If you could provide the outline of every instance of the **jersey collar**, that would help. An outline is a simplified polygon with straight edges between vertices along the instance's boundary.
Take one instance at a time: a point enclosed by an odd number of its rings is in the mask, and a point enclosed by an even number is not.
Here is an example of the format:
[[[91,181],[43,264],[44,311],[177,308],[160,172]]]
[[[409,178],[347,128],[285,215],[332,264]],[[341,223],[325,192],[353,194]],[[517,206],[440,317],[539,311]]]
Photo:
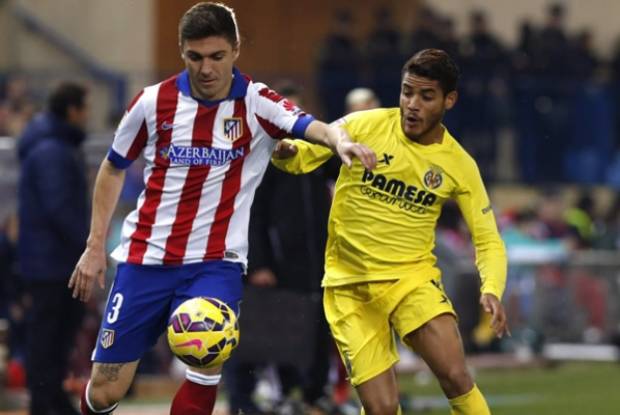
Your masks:
[[[178,76],[176,81],[177,87],[182,94],[193,99],[202,104],[208,106],[214,106],[226,100],[233,100],[245,97],[249,83],[249,78],[245,76],[235,67],[233,69],[233,79],[228,97],[221,100],[215,100],[213,101],[196,98],[191,95],[191,90],[189,78],[189,74],[187,70],[182,71]]]

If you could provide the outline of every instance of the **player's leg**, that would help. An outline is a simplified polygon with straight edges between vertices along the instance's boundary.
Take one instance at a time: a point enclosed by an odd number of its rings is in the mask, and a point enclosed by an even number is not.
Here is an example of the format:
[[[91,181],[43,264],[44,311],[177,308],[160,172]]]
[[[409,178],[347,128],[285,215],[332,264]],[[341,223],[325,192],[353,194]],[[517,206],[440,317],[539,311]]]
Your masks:
[[[210,415],[214,407],[217,395],[217,388],[221,379],[222,366],[207,369],[193,368],[186,368],[186,378],[176,393],[171,406],[170,415]]]
[[[91,377],[82,395],[80,408],[83,415],[106,414],[112,413],[117,406],[119,401],[124,397],[132,383],[139,361],[135,361],[126,363],[94,363],[91,372]]]
[[[487,405],[468,372],[466,366],[462,342],[456,322],[456,315],[439,279],[437,278],[417,288],[404,298],[392,315],[391,320],[394,326],[406,344],[422,357],[436,376],[444,392],[450,401],[454,414],[485,415],[490,413]]]
[[[325,314],[335,341],[348,373],[350,383],[355,387],[367,415],[395,415],[400,412],[397,385],[393,367],[398,358],[396,347],[388,319],[391,309],[390,301],[376,301],[388,297],[386,295],[394,282],[373,282],[340,287],[327,287],[324,293],[324,304]]]
[[[399,397],[394,367],[392,367],[380,374],[356,386],[356,390],[363,405],[362,414],[371,415],[375,415],[384,414],[388,415],[400,414]]]
[[[406,341],[423,359],[429,366],[437,378],[452,407],[452,413],[456,415],[483,415],[490,414],[487,404],[466,368],[465,359],[462,343],[454,316],[449,314],[443,314],[434,318],[415,331],[406,336]]]
[[[199,266],[192,274],[187,276],[185,283],[175,291],[175,298],[170,308],[170,313],[183,302],[189,299],[202,296],[215,298],[227,304],[238,317],[239,313],[239,305],[242,295],[242,280],[243,270],[240,264],[227,261],[209,261]],[[221,378],[222,366],[206,369],[187,367],[186,378],[174,397],[170,413],[172,415],[211,415],[217,395],[217,388]]]
[[[81,405],[82,414],[110,413],[125,395],[133,380],[138,363],[144,352],[154,345],[166,326],[170,304],[174,295],[174,291],[181,280],[179,276],[183,274],[183,267],[145,266],[123,263],[118,266],[116,277],[107,301],[97,342],[93,356],[93,366],[89,382],[83,394]]]

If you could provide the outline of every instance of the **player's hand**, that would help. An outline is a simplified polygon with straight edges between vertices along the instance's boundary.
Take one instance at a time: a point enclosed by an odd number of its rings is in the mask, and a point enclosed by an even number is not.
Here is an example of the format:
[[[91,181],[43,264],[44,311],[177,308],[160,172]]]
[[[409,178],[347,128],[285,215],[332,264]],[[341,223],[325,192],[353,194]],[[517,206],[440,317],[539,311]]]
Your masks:
[[[503,306],[499,300],[494,294],[486,293],[481,296],[480,302],[485,312],[490,313],[492,316],[491,326],[498,338],[502,338],[504,334],[511,336],[508,326],[506,315]]]
[[[265,287],[271,287],[276,285],[277,281],[274,273],[270,269],[266,268],[262,268],[253,272],[248,276],[248,280],[251,285]]]
[[[96,249],[87,247],[78,262],[73,272],[68,284],[68,288],[73,291],[72,294],[73,298],[79,298],[82,302],[87,302],[91,296],[95,279],[101,288],[104,289],[104,281],[106,266],[106,257],[104,248]]]
[[[367,170],[373,170],[376,166],[376,156],[373,150],[362,144],[352,142],[346,133],[341,130],[341,135],[336,148],[338,154],[345,165],[350,168],[352,164],[352,158],[356,156]]]
[[[275,159],[285,159],[290,158],[296,155],[298,151],[297,145],[290,141],[282,140],[277,143],[275,150],[272,155]]]

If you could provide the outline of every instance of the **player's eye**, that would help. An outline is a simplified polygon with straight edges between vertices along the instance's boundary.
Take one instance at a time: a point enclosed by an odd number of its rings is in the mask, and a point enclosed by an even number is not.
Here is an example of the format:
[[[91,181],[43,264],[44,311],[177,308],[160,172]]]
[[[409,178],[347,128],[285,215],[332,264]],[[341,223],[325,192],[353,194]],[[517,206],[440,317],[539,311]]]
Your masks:
[[[212,56],[212,59],[218,61],[222,60],[224,58],[224,54],[223,53],[221,54],[216,54]]]
[[[188,52],[186,55],[187,58],[193,62],[198,62],[202,60],[202,56],[199,54],[191,52]]]

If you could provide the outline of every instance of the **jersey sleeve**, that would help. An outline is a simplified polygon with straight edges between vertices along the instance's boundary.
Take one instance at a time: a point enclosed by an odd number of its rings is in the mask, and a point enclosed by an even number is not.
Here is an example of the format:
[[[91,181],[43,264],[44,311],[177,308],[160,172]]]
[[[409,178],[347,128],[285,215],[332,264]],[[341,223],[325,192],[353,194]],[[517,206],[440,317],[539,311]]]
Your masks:
[[[490,202],[477,166],[471,158],[468,163],[464,163],[464,181],[456,191],[455,198],[471,233],[476,255],[476,265],[479,271],[482,283],[481,292],[494,294],[500,300],[506,286],[507,266],[507,258],[504,244],[500,236]]]
[[[298,152],[292,157],[284,159],[277,159],[272,157],[272,164],[277,168],[285,172],[296,175],[310,173],[328,161],[334,154],[329,148],[318,144],[310,143],[304,140],[288,140],[296,145]],[[350,114],[331,123],[330,125],[343,129],[349,136],[352,141],[358,141],[357,137],[360,133],[361,129],[359,120],[363,119],[363,113],[359,112]]]
[[[148,133],[142,100],[143,96],[141,91],[132,101],[120,122],[115,134],[113,142],[107,157],[110,162],[116,167],[120,169],[125,169],[137,158],[145,146],[148,138]]]
[[[282,139],[286,137],[304,138],[307,127],[314,119],[314,117],[304,112],[290,101],[263,84],[253,84],[257,90],[256,119],[263,129],[274,139]]]
[[[292,140],[286,139],[297,147],[298,152],[292,157],[284,159],[279,159],[272,157],[271,163],[277,168],[287,173],[298,175],[308,173],[313,171],[325,163],[334,155],[330,149],[321,145],[310,143],[304,140]]]

